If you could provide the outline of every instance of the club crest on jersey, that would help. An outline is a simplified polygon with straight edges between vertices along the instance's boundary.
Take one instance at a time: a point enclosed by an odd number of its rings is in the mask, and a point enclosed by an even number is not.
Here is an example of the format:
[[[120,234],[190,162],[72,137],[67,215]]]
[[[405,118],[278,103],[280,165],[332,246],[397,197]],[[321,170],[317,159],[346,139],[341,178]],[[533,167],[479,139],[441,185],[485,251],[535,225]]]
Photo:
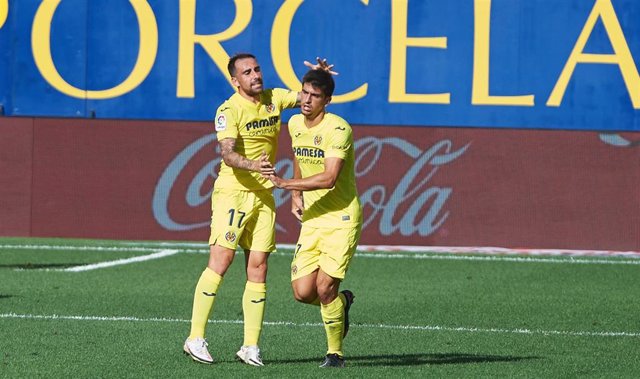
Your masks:
[[[297,265],[294,265],[293,267],[292,265],[291,272],[294,276],[295,275],[296,275],[298,270]]]
[[[275,105],[272,103],[271,103],[266,106],[267,113],[271,113],[275,111]]]
[[[229,231],[225,234],[225,238],[227,242],[233,243],[236,239],[236,234],[233,232]]]
[[[322,142],[322,136],[316,135],[314,138],[314,144],[315,146],[319,146]]]
[[[215,126],[215,130],[218,131],[222,131],[226,129],[227,124],[226,117],[224,114],[220,114],[216,119]]]

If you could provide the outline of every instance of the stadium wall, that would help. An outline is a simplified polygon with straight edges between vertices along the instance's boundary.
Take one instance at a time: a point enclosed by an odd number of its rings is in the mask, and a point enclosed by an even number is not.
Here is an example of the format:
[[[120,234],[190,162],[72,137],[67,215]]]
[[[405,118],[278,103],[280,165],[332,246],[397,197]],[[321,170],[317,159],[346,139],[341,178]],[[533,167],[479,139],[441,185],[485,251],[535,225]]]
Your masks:
[[[330,109],[354,125],[358,154],[358,183],[365,207],[364,244],[483,246],[565,249],[640,250],[640,44],[640,1],[634,0],[383,0],[261,1],[239,0],[50,0],[0,0],[0,235],[146,239],[206,240],[208,233],[209,195],[219,156],[210,124],[217,106],[234,91],[225,68],[231,54],[248,50],[260,58],[266,86],[298,89],[306,67],[301,63],[320,55],[329,59],[340,73]],[[298,226],[288,211],[287,194],[277,189],[279,242],[294,242]],[[290,168],[285,133],[277,166],[285,176]],[[295,110],[282,114],[285,122]]]
[[[366,213],[362,244],[442,246],[494,246],[498,247],[640,251],[640,133],[609,133],[560,131],[354,125],[358,186]],[[210,122],[190,122],[0,117],[0,210],[0,236],[74,237],[147,240],[207,240],[210,215],[210,194],[220,156]],[[289,211],[288,192],[276,190],[278,243],[295,243],[299,226]],[[281,134],[277,170],[286,177],[292,172],[287,131]]]

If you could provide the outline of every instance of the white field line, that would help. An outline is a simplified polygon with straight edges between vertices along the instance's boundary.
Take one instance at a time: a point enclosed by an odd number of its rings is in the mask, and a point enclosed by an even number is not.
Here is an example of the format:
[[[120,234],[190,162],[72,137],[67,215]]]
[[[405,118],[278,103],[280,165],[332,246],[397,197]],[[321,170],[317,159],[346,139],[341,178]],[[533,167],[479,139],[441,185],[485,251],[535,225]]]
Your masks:
[[[0,246],[0,250],[8,250],[12,249],[21,250],[54,250],[88,251],[111,252],[136,251],[137,252],[156,252],[162,249],[161,247],[144,247],[130,246],[126,247],[108,246],[97,246],[87,245],[83,246],[79,245],[44,245],[46,244],[38,245],[19,245],[17,244],[13,245],[5,244]]]
[[[360,252],[396,253],[424,253],[463,254],[504,255],[527,256],[567,256],[580,257],[584,256],[640,258],[640,251],[590,250],[546,249],[516,249],[497,247],[466,247],[444,246],[420,246],[398,245],[361,245],[356,249]],[[138,251],[142,252],[157,251],[163,249],[177,249],[192,252],[208,251],[208,245],[201,243],[144,241],[128,242],[118,241],[116,246],[47,244],[32,244],[28,245],[16,244],[0,244],[0,250],[5,249],[59,250],[92,251]],[[290,250],[296,247],[292,244],[278,244],[276,248]]]
[[[430,247],[408,246],[369,246],[365,245],[358,248],[357,258],[392,259],[417,259],[440,260],[479,261],[534,263],[576,264],[640,265],[640,252],[559,250],[532,250],[478,247]],[[16,249],[21,250],[95,251],[122,252],[130,251],[151,252],[165,251],[168,246],[177,252],[208,254],[208,246],[201,243],[154,243],[143,243],[146,247],[138,246],[132,241],[118,246],[45,245],[0,245],[0,250]],[[293,249],[294,245],[280,244],[277,249]],[[290,256],[286,253],[275,253],[274,256]],[[461,254],[477,254],[475,255],[459,255]]]
[[[494,256],[474,256],[423,254],[414,254],[380,253],[376,254],[368,253],[358,253],[355,257],[360,258],[365,257],[369,258],[392,259],[418,259],[437,260],[472,261],[512,262],[527,263],[544,263],[567,264],[595,264],[618,265],[640,265],[640,259],[623,259],[617,258],[603,259],[576,259],[573,257],[564,258],[550,257],[545,258],[535,257]]]
[[[559,336],[588,337],[640,337],[640,332],[620,331],[564,331],[558,330],[524,329],[518,328],[514,329],[494,328],[458,327],[421,325],[398,325],[376,324],[362,324],[354,323],[351,325],[360,328],[423,331],[441,331],[450,332],[473,333],[512,334],[530,335]],[[129,316],[86,316],[42,315],[7,313],[0,314],[0,319],[57,320],[84,321],[92,321],[115,322],[123,321],[128,322],[156,322],[179,323],[190,323],[190,320],[185,319],[165,318],[144,318]],[[285,321],[265,321],[264,324],[269,326],[300,327],[321,327],[322,323],[304,323]],[[208,320],[212,324],[243,324],[243,320]]]
[[[534,256],[603,256],[608,257],[612,256],[633,257],[640,258],[640,251],[625,251],[603,250],[579,250],[557,249],[526,249],[520,248],[516,249],[497,247],[465,247],[443,246],[405,246],[383,245],[364,245],[358,247],[358,251],[371,252],[413,252],[418,253],[422,252],[454,254],[480,254],[503,255]],[[295,247],[291,244],[291,248]]]
[[[179,253],[179,250],[170,250],[162,250],[156,253],[151,254],[142,256],[138,256],[124,259],[120,259],[112,261],[108,261],[92,264],[70,267],[63,269],[54,269],[49,271],[79,272],[89,271],[98,269],[139,262],[149,261],[150,260],[157,259],[169,256]]]

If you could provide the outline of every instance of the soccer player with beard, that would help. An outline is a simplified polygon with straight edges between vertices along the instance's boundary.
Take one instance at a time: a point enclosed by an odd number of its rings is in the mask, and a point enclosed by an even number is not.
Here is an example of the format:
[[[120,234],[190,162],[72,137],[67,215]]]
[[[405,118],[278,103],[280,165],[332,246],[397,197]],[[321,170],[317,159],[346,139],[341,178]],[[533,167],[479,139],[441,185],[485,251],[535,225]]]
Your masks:
[[[352,129],[344,119],[326,111],[335,87],[331,74],[320,70],[311,70],[304,76],[301,94],[301,113],[292,117],[288,124],[294,156],[294,175],[292,179],[285,179],[272,175],[270,179],[276,187],[291,190],[292,200],[292,212],[303,223],[291,266],[291,282],[295,299],[301,302],[320,306],[320,311],[326,333],[328,349],[324,361],[319,367],[344,367],[343,340],[349,329],[349,311],[355,295],[349,290],[339,291],[339,286],[344,278],[358,243],[362,226],[362,211],[356,186]]]
[[[244,319],[244,342],[237,354],[238,358],[245,363],[255,366],[263,366],[258,343],[262,328],[266,297],[267,260],[269,253],[275,250],[275,204],[272,192],[273,185],[267,178],[275,173],[274,166],[281,123],[282,109],[295,107],[300,101],[300,93],[282,89],[264,89],[261,69],[254,55],[244,53],[232,56],[227,66],[232,83],[238,90],[217,109],[214,123],[222,159],[212,195],[212,216],[208,265],[201,275],[195,289],[190,333],[182,349],[195,361],[208,364],[213,363],[205,336],[205,329],[223,278],[234,258],[238,245],[244,250],[246,275],[247,279],[242,300]],[[318,58],[318,64],[304,63],[311,68],[334,74],[327,62]]]

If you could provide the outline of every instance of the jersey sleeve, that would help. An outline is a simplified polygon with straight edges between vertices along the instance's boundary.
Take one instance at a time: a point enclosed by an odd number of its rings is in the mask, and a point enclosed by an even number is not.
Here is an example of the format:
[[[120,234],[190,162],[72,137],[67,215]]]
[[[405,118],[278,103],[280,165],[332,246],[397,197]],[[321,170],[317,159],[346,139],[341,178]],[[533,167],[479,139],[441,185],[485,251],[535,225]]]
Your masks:
[[[291,108],[295,107],[297,103],[298,92],[280,88],[275,88],[272,92],[274,103],[276,103],[280,110]]]
[[[228,102],[224,102],[217,110],[215,120],[214,122],[218,140],[221,140],[225,138],[231,138],[236,139],[238,135],[238,127],[237,129],[238,118],[234,109]]]
[[[347,156],[349,150],[352,146],[353,141],[352,136],[352,128],[345,122],[333,125],[327,150],[325,153],[325,157],[332,157],[339,158],[344,160]]]
[[[299,114],[294,114],[289,120],[287,124],[287,128],[290,136],[293,141],[294,136],[297,132],[296,131],[298,128],[298,126],[302,121],[299,119],[303,116]]]

